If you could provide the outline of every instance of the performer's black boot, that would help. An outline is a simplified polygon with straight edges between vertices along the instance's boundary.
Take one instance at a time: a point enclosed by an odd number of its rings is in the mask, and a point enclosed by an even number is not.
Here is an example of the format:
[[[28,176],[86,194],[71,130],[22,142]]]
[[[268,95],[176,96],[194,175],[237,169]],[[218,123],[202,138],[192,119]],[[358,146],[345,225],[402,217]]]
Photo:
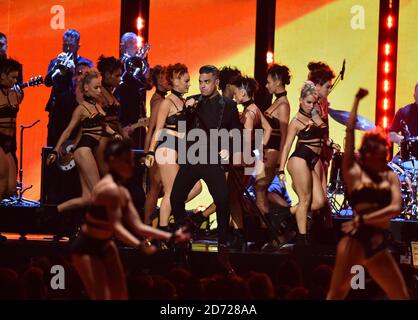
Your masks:
[[[231,240],[229,243],[230,248],[239,251],[245,251],[246,249],[246,243],[243,229],[233,229],[231,233]]]
[[[177,243],[169,242],[168,244],[168,248],[174,259],[175,266],[179,268],[183,268],[190,269],[189,256],[189,254],[191,250],[191,244],[190,242],[184,243]],[[186,226],[181,226],[181,228],[189,228]],[[174,228],[175,231],[179,228]]]
[[[311,243],[309,234],[302,234],[298,233],[296,237],[296,241],[295,246],[296,244],[296,250],[297,250],[303,253],[309,247]]]
[[[265,215],[272,223],[273,225],[276,229],[279,234],[284,234],[286,230],[287,231],[297,230],[297,226],[296,219],[295,215],[291,213],[290,208],[291,207],[274,206],[276,207],[271,208],[269,213]]]
[[[218,260],[223,268],[227,276],[233,276],[237,275],[231,264],[230,259],[230,252],[228,246],[225,244],[218,244]]]
[[[205,217],[202,213],[203,212],[199,211],[189,217],[191,221],[194,225],[194,233],[197,233],[205,222],[206,222],[207,230],[209,226],[209,217]]]
[[[336,245],[337,241],[336,237],[335,232],[332,225],[332,214],[330,208],[327,203],[323,208],[320,209],[318,213],[313,215],[312,220],[312,226],[311,230],[312,236],[312,243],[324,245]]]

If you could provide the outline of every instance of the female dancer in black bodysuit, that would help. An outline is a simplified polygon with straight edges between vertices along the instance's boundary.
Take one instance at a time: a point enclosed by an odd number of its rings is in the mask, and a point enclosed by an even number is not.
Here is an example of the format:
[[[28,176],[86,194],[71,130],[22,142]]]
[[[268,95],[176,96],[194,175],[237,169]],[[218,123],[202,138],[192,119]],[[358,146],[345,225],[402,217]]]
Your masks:
[[[316,87],[319,99],[317,104],[316,109],[323,122],[326,124],[328,129],[325,132],[325,139],[329,139],[329,131],[328,108],[329,107],[328,96],[330,94],[335,76],[334,72],[329,65],[323,62],[310,62],[308,65],[309,72],[308,79],[314,83]],[[315,165],[315,171],[320,179],[324,194],[327,194],[327,182],[329,164],[333,154],[333,149],[324,144],[318,163]],[[332,213],[327,201],[324,207],[320,210],[321,215],[324,219],[324,226],[330,228],[332,227]]]
[[[90,299],[127,299],[128,295],[126,285],[126,281],[122,264],[113,237],[117,238],[130,246],[140,248],[147,253],[155,252],[155,247],[141,243],[137,236],[160,239],[175,242],[185,242],[191,237],[182,230],[171,233],[158,230],[142,223],[134,206],[128,190],[121,183],[133,174],[134,161],[130,142],[125,140],[122,141],[112,141],[106,146],[104,158],[109,168],[109,173],[100,180],[93,189],[90,201],[90,205],[85,217],[85,221],[78,236],[72,244],[72,262],[78,272]],[[127,230],[123,225],[128,225],[134,234]]]
[[[269,123],[263,115],[253,100],[254,95],[258,89],[258,85],[255,79],[244,77],[238,77],[232,82],[231,86],[234,92],[234,100],[238,103],[243,105],[244,109],[241,115],[240,119],[244,129],[248,129],[244,132],[243,143],[251,146],[250,150],[254,150],[263,147],[255,145],[254,136],[255,129],[263,128],[263,138],[262,142],[263,146],[268,145],[271,139],[272,129]],[[269,183],[265,184],[260,182],[266,177],[264,162],[260,159],[261,166],[257,169],[255,186],[256,196],[256,202],[257,206],[264,215],[269,211],[267,196],[267,188]]]
[[[169,90],[171,89],[166,78],[166,67],[157,65],[150,70],[152,83],[155,86],[156,90],[150,100],[150,119],[144,145],[144,152],[148,153],[152,137],[154,135],[159,107],[164,100]],[[144,209],[144,222],[147,224],[151,224],[150,217],[155,210],[160,192],[162,188],[162,184],[160,172],[157,163],[154,163],[148,170],[148,175],[150,183],[150,187],[146,197]]]
[[[80,204],[83,198],[88,198],[93,188],[100,179],[99,171],[95,155],[100,139],[107,134],[117,139],[122,138],[117,132],[105,124],[105,114],[98,101],[100,99],[101,87],[99,75],[96,71],[88,70],[81,78],[79,84],[83,93],[84,101],[74,110],[71,121],[62,134],[54,150],[47,158],[47,164],[49,165],[55,161],[60,147],[68,138],[73,130],[79,125],[81,125],[81,137],[74,151],[74,157],[80,176],[82,191],[82,197],[70,200],[63,203],[58,206],[58,212],[64,211]]]
[[[179,170],[179,166],[177,163],[177,152],[178,140],[184,138],[185,132],[178,132],[181,121],[185,126],[186,120],[186,109],[183,95],[188,92],[190,85],[190,78],[187,67],[183,64],[177,63],[178,64],[168,66],[166,75],[168,82],[171,87],[171,94],[166,97],[164,101],[159,105],[154,135],[150,143],[149,150],[146,157],[146,165],[151,168],[155,159],[160,171],[164,192],[164,196],[161,203],[160,210],[159,227],[163,230],[168,230],[169,217],[171,213],[170,195],[176,175]],[[190,200],[200,193],[201,189],[201,185],[199,181],[190,192],[188,200]],[[163,128],[167,138],[167,142],[159,143],[159,137],[162,133]]]
[[[129,138],[123,129],[119,121],[119,117],[120,105],[113,93],[115,89],[119,84],[121,80],[123,65],[120,61],[114,57],[106,57],[100,56],[97,64],[97,68],[101,75],[101,93],[99,102],[106,115],[105,118],[105,122],[112,130],[125,138]],[[95,155],[99,168],[100,175],[103,176],[107,171],[106,165],[103,159],[104,149],[110,139],[110,136],[104,134],[100,139],[98,147],[96,150]]]
[[[298,136],[298,141],[294,153],[290,156],[287,167],[293,182],[293,187],[298,196],[299,200],[298,204],[289,209],[291,213],[296,215],[296,220],[299,232],[298,239],[298,243],[305,244],[308,242],[307,235],[307,215],[309,210],[316,210],[322,207],[325,201],[325,195],[322,191],[319,178],[314,169],[324,144],[331,145],[331,140],[325,141],[324,134],[327,127],[318,115],[312,119],[312,112],[318,97],[315,86],[311,81],[306,81],[301,91],[300,98],[300,106],[299,111],[289,124],[286,140],[282,150],[279,172],[279,180],[284,181],[285,177],[284,170],[291,147],[296,136]]]
[[[17,172],[16,163],[13,154],[13,146],[15,145],[16,129],[16,117],[19,110],[19,105],[22,101],[23,97],[22,93],[15,87],[21,65],[15,60],[0,57],[0,200],[9,196],[16,192],[16,180]]]
[[[368,94],[367,90],[360,89],[356,96],[347,127],[345,151],[343,161],[343,173],[348,193],[349,202],[354,211],[354,219],[341,225],[343,232],[347,234],[338,244],[336,261],[330,288],[327,299],[345,299],[350,289],[350,281],[353,276],[350,269],[355,265],[364,265],[372,278],[377,282],[386,293],[390,299],[408,299],[409,297],[405,283],[397,265],[387,248],[387,239],[390,220],[400,214],[401,206],[401,197],[399,181],[397,175],[386,166],[389,153],[389,144],[386,137],[379,132],[370,132],[365,134],[361,145],[358,160],[354,154],[354,130],[357,116],[357,112],[360,100]]]
[[[271,137],[264,150],[265,156],[265,178],[260,180],[259,184],[260,188],[266,190],[274,179],[281,157],[281,150],[286,139],[287,131],[290,115],[290,104],[287,97],[286,85],[290,84],[291,75],[288,67],[284,65],[273,64],[267,71],[267,82],[266,87],[270,94],[275,94],[275,99],[273,103],[264,113],[264,114],[272,129]],[[283,197],[280,196],[280,202],[287,206],[286,202]]]

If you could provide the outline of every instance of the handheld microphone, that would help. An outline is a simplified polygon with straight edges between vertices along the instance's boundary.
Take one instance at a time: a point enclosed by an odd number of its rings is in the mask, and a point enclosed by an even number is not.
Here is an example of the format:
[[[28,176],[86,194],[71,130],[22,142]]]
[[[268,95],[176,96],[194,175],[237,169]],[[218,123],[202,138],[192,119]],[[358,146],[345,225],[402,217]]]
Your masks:
[[[345,69],[345,65],[346,61],[344,58],[342,67],[341,72],[341,80],[344,80]]]
[[[186,101],[193,99],[195,100],[193,107],[195,107],[202,102],[203,98],[202,95],[199,95],[198,99],[195,94],[194,96],[189,96],[191,97],[186,98]]]

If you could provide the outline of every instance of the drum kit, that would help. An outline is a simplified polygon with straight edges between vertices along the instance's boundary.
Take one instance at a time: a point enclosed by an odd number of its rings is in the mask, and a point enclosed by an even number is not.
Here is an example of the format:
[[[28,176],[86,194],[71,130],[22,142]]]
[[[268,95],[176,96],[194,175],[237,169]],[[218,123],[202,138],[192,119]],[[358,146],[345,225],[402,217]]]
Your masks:
[[[418,219],[418,137],[408,137],[403,140],[400,145],[400,152],[388,164],[389,168],[395,172],[399,178],[403,203],[402,210],[400,218],[407,219]],[[348,207],[345,195],[345,186],[342,171],[342,159],[344,154],[341,152],[335,152],[332,159],[330,173],[330,177],[327,189],[328,197],[333,213],[339,215],[345,215]],[[347,125],[350,112],[340,110],[336,110],[329,108],[329,113],[330,117],[340,124]],[[371,121],[364,117],[358,115],[355,128],[357,130],[367,131],[375,129],[375,125]],[[344,195],[344,200],[339,202],[336,197]]]

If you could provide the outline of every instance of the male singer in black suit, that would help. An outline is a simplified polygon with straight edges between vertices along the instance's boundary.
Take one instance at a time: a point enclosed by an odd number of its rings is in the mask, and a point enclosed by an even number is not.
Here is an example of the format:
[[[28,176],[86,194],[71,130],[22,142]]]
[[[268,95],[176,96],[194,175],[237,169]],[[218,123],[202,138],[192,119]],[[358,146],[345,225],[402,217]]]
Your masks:
[[[222,148],[218,143],[218,150],[210,150],[211,141],[209,134],[209,129],[225,129],[229,131],[233,129],[240,130],[241,126],[239,115],[236,103],[232,100],[221,95],[217,90],[219,83],[219,71],[215,66],[207,65],[200,68],[199,73],[199,87],[202,95],[192,97],[186,103],[193,111],[188,124],[189,129],[198,128],[206,132],[208,137],[207,142],[204,142],[207,156],[206,161],[200,161],[196,164],[191,164],[188,158],[185,164],[180,163],[180,168],[174,182],[171,195],[171,201],[172,211],[176,222],[181,221],[186,215],[185,206],[185,202],[190,191],[198,180],[203,179],[206,183],[216,206],[218,229],[218,251],[221,255],[227,251],[227,240],[229,221],[228,192],[225,175],[225,171],[222,162],[230,157],[229,150]],[[228,259],[221,261],[229,273],[233,272]],[[216,152],[216,155],[211,157],[209,152]]]

